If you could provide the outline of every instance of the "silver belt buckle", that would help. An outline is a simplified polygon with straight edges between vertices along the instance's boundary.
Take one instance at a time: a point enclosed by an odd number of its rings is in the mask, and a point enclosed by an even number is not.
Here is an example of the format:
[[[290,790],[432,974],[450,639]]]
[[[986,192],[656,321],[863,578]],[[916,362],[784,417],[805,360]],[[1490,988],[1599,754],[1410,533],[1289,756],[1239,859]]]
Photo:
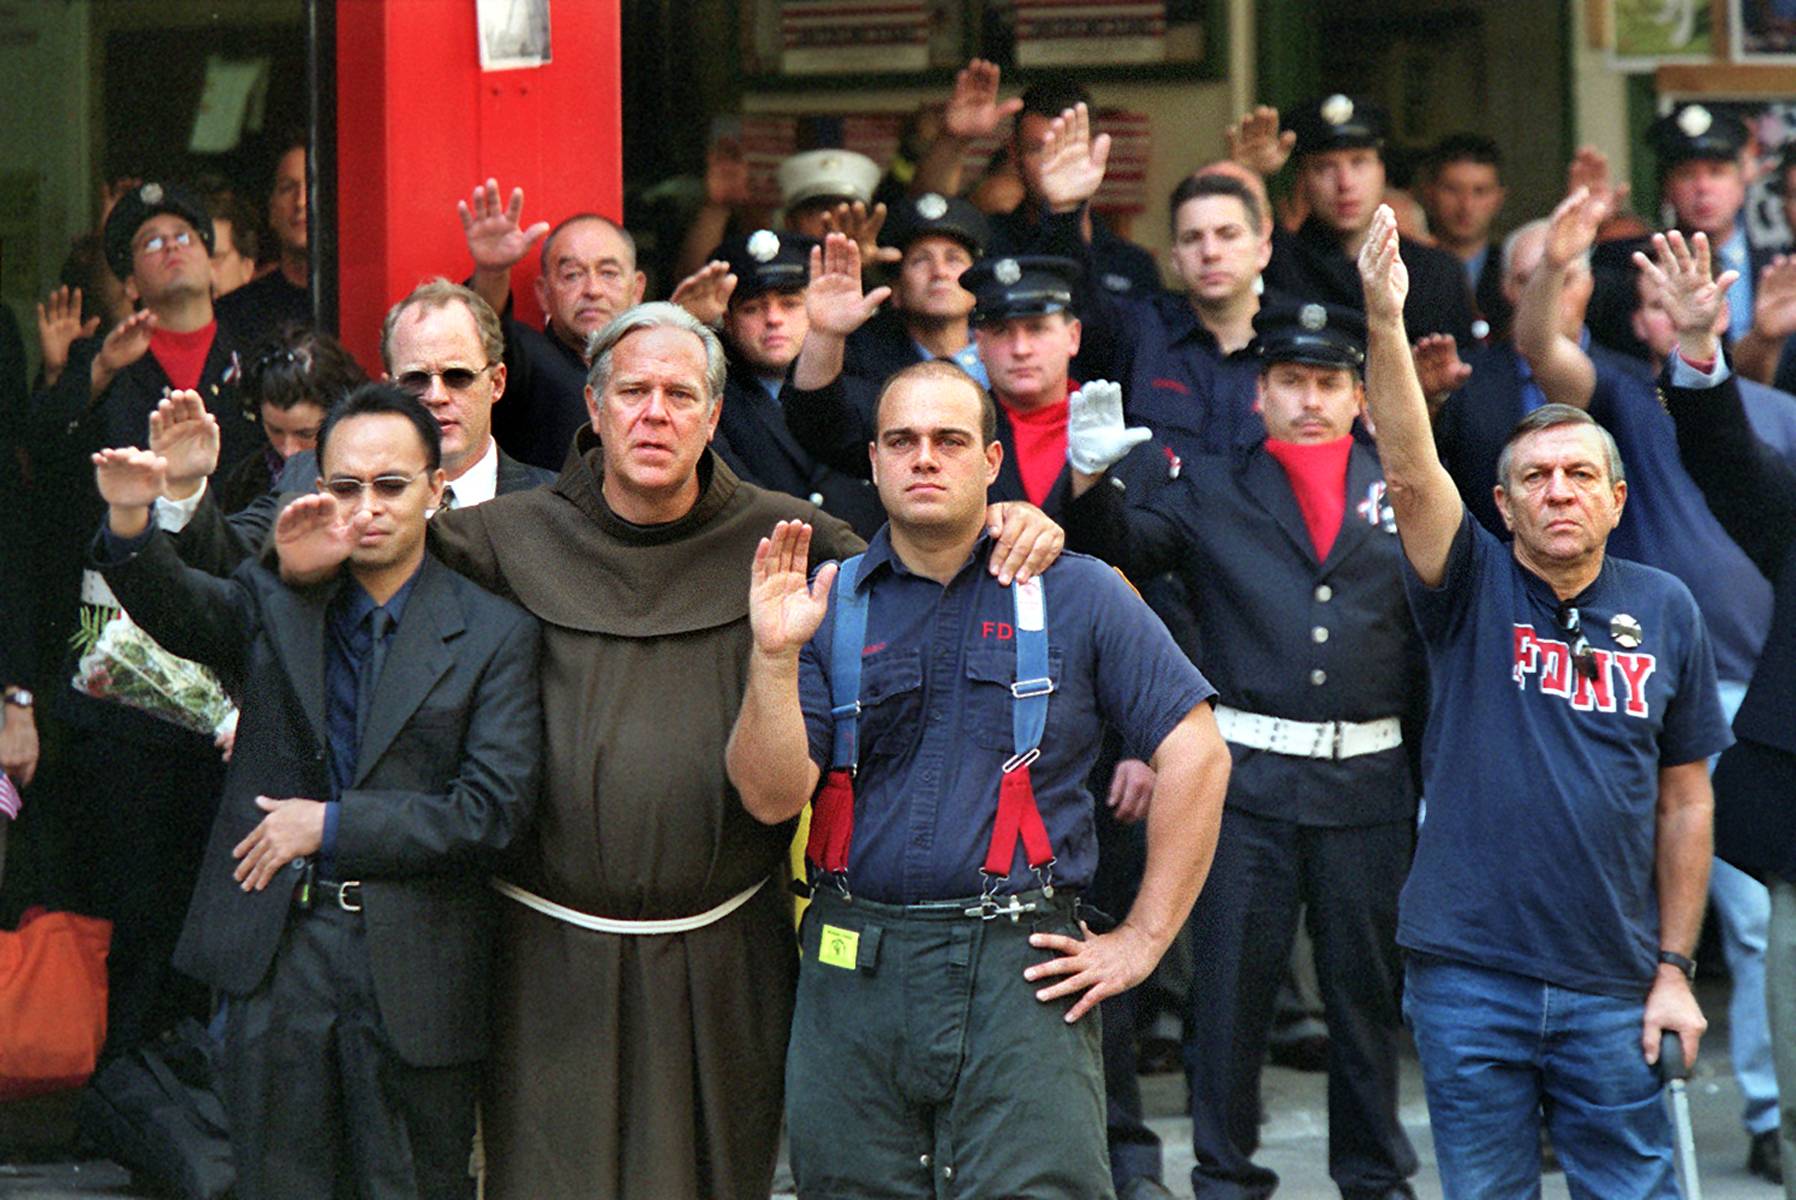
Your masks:
[[[998,904],[998,898],[990,895],[983,896],[978,903],[963,910],[965,916],[978,918],[984,921],[990,921],[1002,916],[1009,916],[1013,924],[1017,922],[1022,914],[1036,911],[1037,905],[1034,901],[1022,902],[1016,894],[1005,897],[1007,904]]]
[[[363,905],[361,901],[361,881],[343,881],[336,890],[336,900],[339,908],[346,912],[357,913],[363,911]],[[353,895],[350,889],[354,889]]]

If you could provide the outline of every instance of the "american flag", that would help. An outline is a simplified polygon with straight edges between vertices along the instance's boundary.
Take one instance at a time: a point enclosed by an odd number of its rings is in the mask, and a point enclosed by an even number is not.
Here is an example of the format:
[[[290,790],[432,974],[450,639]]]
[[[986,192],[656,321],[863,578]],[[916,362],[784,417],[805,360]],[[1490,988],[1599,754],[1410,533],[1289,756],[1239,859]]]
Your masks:
[[[9,819],[16,819],[22,804],[21,796],[10,776],[0,771],[0,814],[4,814]]]

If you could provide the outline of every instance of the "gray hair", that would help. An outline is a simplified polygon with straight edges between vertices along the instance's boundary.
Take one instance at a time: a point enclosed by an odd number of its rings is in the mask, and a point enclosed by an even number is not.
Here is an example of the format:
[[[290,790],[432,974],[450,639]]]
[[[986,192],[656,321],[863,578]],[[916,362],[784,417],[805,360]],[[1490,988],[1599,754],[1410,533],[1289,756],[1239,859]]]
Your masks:
[[[670,328],[685,331],[699,338],[704,347],[706,359],[705,383],[709,405],[714,408],[724,393],[727,364],[724,349],[716,333],[680,306],[663,301],[640,304],[623,312],[602,328],[589,335],[586,346],[586,356],[590,365],[586,382],[595,397],[603,396],[612,371],[612,355],[617,345],[628,335],[645,329]]]
[[[1544,259],[1545,239],[1550,229],[1551,222],[1549,218],[1537,218],[1515,228],[1505,237],[1501,245],[1501,278],[1506,279],[1511,275],[1517,248],[1525,237],[1538,234],[1542,237],[1542,258]],[[1574,264],[1580,264],[1587,272],[1590,268],[1590,253],[1587,249],[1579,258],[1573,260]]]
[[[1565,404],[1549,403],[1529,413],[1512,430],[1500,452],[1496,468],[1497,484],[1507,489],[1509,485],[1514,446],[1525,437],[1552,428],[1570,425],[1587,425],[1597,430],[1604,449],[1605,464],[1611,484],[1625,482],[1626,476],[1618,446],[1611,433],[1584,410]]]

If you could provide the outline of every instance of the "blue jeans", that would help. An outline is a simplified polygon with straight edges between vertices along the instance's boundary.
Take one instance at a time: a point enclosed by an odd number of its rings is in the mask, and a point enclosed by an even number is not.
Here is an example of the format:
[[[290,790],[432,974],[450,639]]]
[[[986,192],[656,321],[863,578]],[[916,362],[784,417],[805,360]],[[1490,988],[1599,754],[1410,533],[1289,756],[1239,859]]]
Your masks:
[[[1671,1130],[1656,1071],[1645,1063],[1640,1046],[1644,1002],[1567,989],[1531,978],[1413,954],[1407,961],[1404,1006],[1420,1058],[1443,1191],[1447,1200],[1505,1200],[1540,1196],[1540,1129],[1543,1118],[1574,1198],[1594,1200],[1676,1200],[1680,1195],[1673,1164]]]

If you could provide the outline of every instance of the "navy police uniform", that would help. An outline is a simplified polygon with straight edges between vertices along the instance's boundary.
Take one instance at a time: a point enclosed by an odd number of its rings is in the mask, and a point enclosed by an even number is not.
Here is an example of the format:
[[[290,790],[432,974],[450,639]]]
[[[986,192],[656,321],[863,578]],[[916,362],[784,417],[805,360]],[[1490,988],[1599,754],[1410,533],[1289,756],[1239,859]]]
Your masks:
[[[1746,124],[1736,116],[1695,103],[1679,105],[1653,122],[1646,136],[1655,153],[1661,179],[1675,167],[1685,162],[1703,160],[1739,166],[1751,136]],[[1739,277],[1729,289],[1729,335],[1736,340],[1746,334],[1752,326],[1754,288],[1758,274],[1771,260],[1776,246],[1756,246],[1750,241],[1745,210],[1734,215],[1732,237],[1712,245],[1716,274],[1729,269],[1739,271]]]
[[[867,448],[873,437],[875,408],[879,387],[848,375],[846,371],[820,389],[805,390],[788,384],[781,394],[788,428],[801,446],[821,460],[842,471],[866,476],[870,471]],[[1049,255],[982,259],[962,275],[962,285],[976,296],[973,323],[997,323],[1015,317],[1070,311],[1079,268],[1072,260]],[[988,491],[989,502],[1029,500],[1018,468],[1015,437],[1002,395],[998,395],[998,439],[1005,449],[999,473]],[[1136,448],[1115,470],[1145,486],[1178,472],[1178,457],[1168,445],[1150,441]],[[1070,497],[1070,471],[1065,467],[1038,506],[1055,520]]]
[[[837,469],[807,451],[787,427],[780,395],[790,370],[782,378],[766,379],[724,338],[729,365],[719,427],[718,453],[741,479],[767,489],[804,498],[854,527],[865,538],[883,523],[883,511],[864,469],[857,474]],[[733,305],[769,292],[801,292],[808,286],[810,253],[817,242],[794,234],[760,230],[720,245],[710,258],[727,262],[738,282],[730,300]],[[860,458],[867,457],[863,440]]]
[[[1097,860],[1093,799],[1084,786],[1106,721],[1118,728],[1132,753],[1147,758],[1187,714],[1214,693],[1157,620],[1110,567],[1079,555],[1065,554],[1033,583],[1035,620],[1025,594],[999,585],[984,568],[990,538],[983,533],[946,587],[906,569],[883,529],[842,574],[823,625],[801,654],[799,688],[812,759],[827,771],[835,765],[837,633],[846,588],[865,597],[865,630],[851,645],[860,669],[851,834],[834,862],[817,841],[826,801],[820,794],[810,854],[816,888],[802,928],[804,952],[788,1069],[788,1124],[797,1189],[804,1195],[1020,1195],[1086,1200],[1113,1195],[1105,1153],[1099,1033],[1094,1021],[1064,1022],[1071,1001],[1041,1004],[1021,972],[1048,957],[1027,944],[1033,931],[1076,932]],[[1033,635],[1051,685],[1035,756],[1013,775],[1003,771],[1019,745],[1013,688],[1031,657]],[[1004,796],[1017,776],[1027,778],[1053,862],[1043,863],[1026,833],[993,838]]]
[[[962,198],[926,192],[898,203],[881,231],[880,244],[903,252],[924,236],[942,236],[960,242],[977,261],[992,237],[989,222],[978,208]],[[900,369],[932,357],[912,336],[901,312],[890,303],[847,339],[844,372],[868,380],[875,389]],[[967,345],[951,358],[984,386],[990,385],[976,345],[970,339]]]
[[[1299,297],[1364,310],[1364,299],[1355,258],[1346,253],[1337,232],[1312,215],[1294,235],[1275,227],[1272,256],[1264,275],[1266,286]],[[1451,333],[1462,348],[1474,342],[1472,301],[1464,267],[1451,253],[1408,239],[1401,239],[1400,252],[1411,282],[1404,310],[1405,325],[1413,338],[1432,333]],[[1382,151],[1389,123],[1381,107],[1337,94],[1305,105],[1292,113],[1286,126],[1297,134],[1296,153],[1299,158],[1310,153],[1370,147]]]
[[[1264,444],[1189,461],[1181,477],[1146,506],[1130,506],[1109,480],[1091,489],[1066,511],[1070,547],[1104,547],[1126,570],[1148,576],[1171,569],[1183,577],[1199,630],[1205,671],[1219,690],[1218,719],[1235,759],[1215,862],[1190,919],[1195,961],[1185,1060],[1191,1085],[1196,1196],[1270,1196],[1278,1177],[1250,1160],[1258,1144],[1259,1077],[1277,990],[1289,960],[1299,907],[1307,905],[1330,1034],[1330,1171],[1345,1196],[1405,1194],[1417,1160],[1397,1118],[1398,980],[1395,906],[1412,847],[1416,794],[1410,755],[1414,715],[1427,704],[1421,649],[1408,615],[1399,564],[1401,552],[1375,452],[1356,442],[1347,451],[1344,517],[1327,556],[1319,562],[1288,474]],[[1354,369],[1363,361],[1363,322],[1353,310],[1310,304],[1267,306],[1256,318],[1254,352],[1265,362],[1294,361]]]

